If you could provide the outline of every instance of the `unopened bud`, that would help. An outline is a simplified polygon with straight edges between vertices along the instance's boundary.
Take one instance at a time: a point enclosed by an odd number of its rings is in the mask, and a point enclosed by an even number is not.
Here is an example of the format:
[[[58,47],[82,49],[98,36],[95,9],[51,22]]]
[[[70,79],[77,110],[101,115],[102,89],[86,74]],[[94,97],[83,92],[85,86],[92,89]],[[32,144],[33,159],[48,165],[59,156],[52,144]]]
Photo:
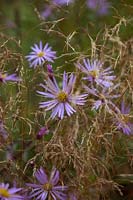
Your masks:
[[[47,72],[50,79],[53,80],[53,75],[54,77],[53,72],[52,65],[48,64],[47,65]]]
[[[48,128],[47,127],[44,127],[40,128],[39,132],[38,132],[36,137],[37,139],[41,139],[43,136],[48,134],[49,132]]]

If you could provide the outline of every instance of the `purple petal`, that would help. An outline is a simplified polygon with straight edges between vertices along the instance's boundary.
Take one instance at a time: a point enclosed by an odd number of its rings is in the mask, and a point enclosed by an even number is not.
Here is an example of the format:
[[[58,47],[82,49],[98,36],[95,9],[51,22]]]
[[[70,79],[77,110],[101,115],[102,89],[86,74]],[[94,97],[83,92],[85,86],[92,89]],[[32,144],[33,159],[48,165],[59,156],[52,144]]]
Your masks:
[[[41,169],[39,169],[35,172],[35,176],[40,183],[43,184],[44,184],[48,182],[48,178],[42,167],[39,168]]]
[[[70,104],[66,102],[65,105],[65,109],[66,111],[68,116],[69,116],[75,112],[76,112],[71,106]]]
[[[58,183],[59,179],[59,171],[55,168],[54,168],[51,173],[50,182],[51,183],[53,184],[51,185],[56,185]]]
[[[98,110],[101,105],[102,105],[102,101],[100,100],[99,100],[95,101],[95,103],[93,105],[92,109],[94,109]]]

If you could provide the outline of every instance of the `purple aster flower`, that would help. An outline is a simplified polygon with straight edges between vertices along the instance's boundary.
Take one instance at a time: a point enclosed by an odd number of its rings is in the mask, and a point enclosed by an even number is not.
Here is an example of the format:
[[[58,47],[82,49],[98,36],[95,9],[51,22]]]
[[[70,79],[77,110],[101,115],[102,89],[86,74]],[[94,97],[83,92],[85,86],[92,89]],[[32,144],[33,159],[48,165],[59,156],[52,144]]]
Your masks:
[[[47,92],[36,91],[40,94],[44,96],[42,97],[50,98],[51,100],[43,102],[40,103],[40,108],[45,108],[46,112],[47,111],[52,109],[51,119],[55,118],[56,114],[60,119],[63,119],[65,110],[68,116],[72,115],[72,114],[77,111],[71,106],[71,103],[76,105],[84,105],[85,103],[85,99],[87,96],[87,94],[77,95],[72,95],[73,89],[73,87],[75,83],[76,78],[73,74],[72,72],[68,78],[68,76],[64,71],[63,78],[62,89],[59,88],[55,78],[53,76],[53,80],[52,81],[49,77],[47,81],[45,81],[46,85],[41,84],[41,85],[46,91]]]
[[[37,134],[37,139],[41,139],[43,136],[48,134],[49,132],[48,128],[47,127],[43,127],[41,128],[40,128],[39,132]]]
[[[35,69],[38,65],[42,65],[42,64],[47,61],[49,62],[53,62],[53,61],[56,57],[56,52],[51,50],[51,48],[47,42],[43,48],[43,45],[41,40],[38,46],[36,43],[33,47],[30,48],[33,50],[27,57],[26,55],[26,57],[30,63],[30,67],[34,67]]]
[[[130,122],[130,115],[129,117],[130,112],[130,108],[128,105],[126,108],[124,101],[122,101],[121,105],[121,109],[119,114],[118,115],[116,123],[119,130],[122,130],[124,134],[130,135],[132,132],[133,134],[132,130],[133,132],[133,123]]]
[[[0,72],[0,82],[5,83],[8,81],[11,81],[16,82],[21,81],[21,79],[19,77],[18,78],[16,74],[10,74],[12,75],[5,74],[1,74]]]
[[[0,183],[0,200],[16,200],[23,199],[23,197],[21,195],[15,194],[22,190],[22,188],[17,188],[15,187],[9,188],[9,184],[7,183],[8,184]]]
[[[60,5],[68,5],[68,4],[73,2],[73,0],[53,0],[53,3]]]
[[[113,85],[112,81],[114,80],[115,76],[111,75],[113,72],[111,69],[111,67],[109,67],[105,69],[103,69],[103,64],[99,61],[95,60],[95,61],[91,63],[89,59],[83,59],[83,65],[79,63],[78,63],[74,65],[87,75],[87,77],[83,78],[89,80],[91,82],[96,82],[97,84],[108,88],[109,87]]]
[[[108,10],[110,6],[110,3],[106,0],[87,0],[87,4],[88,8],[90,8],[92,10],[97,11],[95,12],[99,15],[107,15],[108,14]]]
[[[46,5],[45,9],[41,12],[40,13],[41,18],[44,19],[48,18],[52,13],[53,9],[52,5]]]
[[[96,98],[97,96],[97,100],[94,100],[93,106],[92,109],[98,110],[98,109],[104,105],[105,105],[109,112],[109,110],[110,110],[108,106],[109,105],[113,106],[114,109],[117,110],[117,108],[111,100],[115,98],[117,98],[121,95],[118,94],[114,95],[116,94],[112,94],[115,89],[120,85],[118,84],[113,87],[109,88],[98,88],[100,89],[96,88],[98,89],[94,88],[90,88],[86,86],[84,86],[84,87],[88,93],[95,96]]]
[[[39,183],[40,184],[34,184],[28,183],[27,185],[33,188],[33,189],[30,196],[32,199],[32,197],[34,198],[35,196],[36,200],[46,200],[49,196],[55,200],[66,200],[67,198],[67,194],[66,196],[65,191],[69,188],[66,186],[57,185],[57,184],[59,181],[59,171],[55,168],[52,170],[51,175],[49,180],[47,176],[47,175],[43,169],[42,167],[35,172],[35,176]]]

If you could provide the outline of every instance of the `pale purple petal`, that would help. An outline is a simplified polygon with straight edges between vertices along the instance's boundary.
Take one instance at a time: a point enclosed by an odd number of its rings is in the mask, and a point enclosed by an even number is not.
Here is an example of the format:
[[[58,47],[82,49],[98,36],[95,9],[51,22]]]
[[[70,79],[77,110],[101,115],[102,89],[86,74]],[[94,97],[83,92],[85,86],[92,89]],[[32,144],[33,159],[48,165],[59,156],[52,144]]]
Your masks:
[[[100,100],[99,100],[95,101],[95,103],[93,105],[92,109],[94,109],[98,110],[101,105],[102,105],[102,101]]]
[[[55,98],[55,95],[51,94],[52,93],[45,92],[37,91],[37,93],[43,95],[44,97],[51,98]]]
[[[72,108],[70,104],[66,102],[65,105],[65,109],[67,113],[68,117],[69,116],[75,112],[76,112],[75,109]]]
[[[55,186],[54,185],[53,190],[63,191],[68,190],[68,186]]]
[[[51,116],[52,119],[56,117],[55,116],[58,114],[60,107],[59,103],[53,110]]]
[[[43,184],[44,184],[48,182],[48,178],[42,167],[35,172],[35,176],[40,183]]]
[[[56,195],[54,196],[58,196],[56,197],[60,200],[67,200],[67,195],[66,194],[61,192],[55,191],[52,190],[52,193]]]
[[[50,180],[50,182],[54,185],[56,185],[58,183],[59,179],[59,171],[55,168],[54,168],[51,173]]]

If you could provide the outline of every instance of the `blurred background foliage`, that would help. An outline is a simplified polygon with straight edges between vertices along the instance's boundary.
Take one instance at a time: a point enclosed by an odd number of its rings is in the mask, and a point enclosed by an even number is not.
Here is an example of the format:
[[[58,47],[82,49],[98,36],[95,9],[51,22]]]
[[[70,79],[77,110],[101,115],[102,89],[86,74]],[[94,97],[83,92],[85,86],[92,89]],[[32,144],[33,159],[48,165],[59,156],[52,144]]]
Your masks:
[[[122,17],[129,20],[132,16],[132,0],[127,0],[111,1],[111,7],[108,14],[104,16],[98,16],[95,12],[90,10],[86,5],[86,1],[84,0],[76,1],[68,6],[57,6],[54,10],[49,18],[43,21],[39,21],[39,13],[45,9],[47,3],[51,1],[39,0],[5,0],[1,0],[0,16],[1,24],[1,31],[11,36],[15,36],[19,40],[21,40],[22,44],[23,53],[27,54],[31,45],[41,40],[45,42],[50,40],[51,44],[54,47],[58,46],[59,55],[63,52],[64,46],[63,40],[61,43],[62,38],[58,37],[58,41],[56,33],[48,33],[40,29],[47,29],[49,24],[53,24],[56,20],[60,22],[57,25],[56,30],[60,30],[60,32],[66,36],[75,32],[76,36],[73,42],[73,44],[76,39],[76,46],[77,50],[79,49],[83,51],[87,49],[89,44],[87,33],[91,35],[91,37],[96,38],[97,34],[102,31],[105,26],[110,27],[114,26]],[[120,33],[123,39],[129,39],[132,35],[132,21],[126,30],[123,24],[121,28]],[[46,22],[50,21],[51,23]],[[52,40],[49,39],[52,37]]]

